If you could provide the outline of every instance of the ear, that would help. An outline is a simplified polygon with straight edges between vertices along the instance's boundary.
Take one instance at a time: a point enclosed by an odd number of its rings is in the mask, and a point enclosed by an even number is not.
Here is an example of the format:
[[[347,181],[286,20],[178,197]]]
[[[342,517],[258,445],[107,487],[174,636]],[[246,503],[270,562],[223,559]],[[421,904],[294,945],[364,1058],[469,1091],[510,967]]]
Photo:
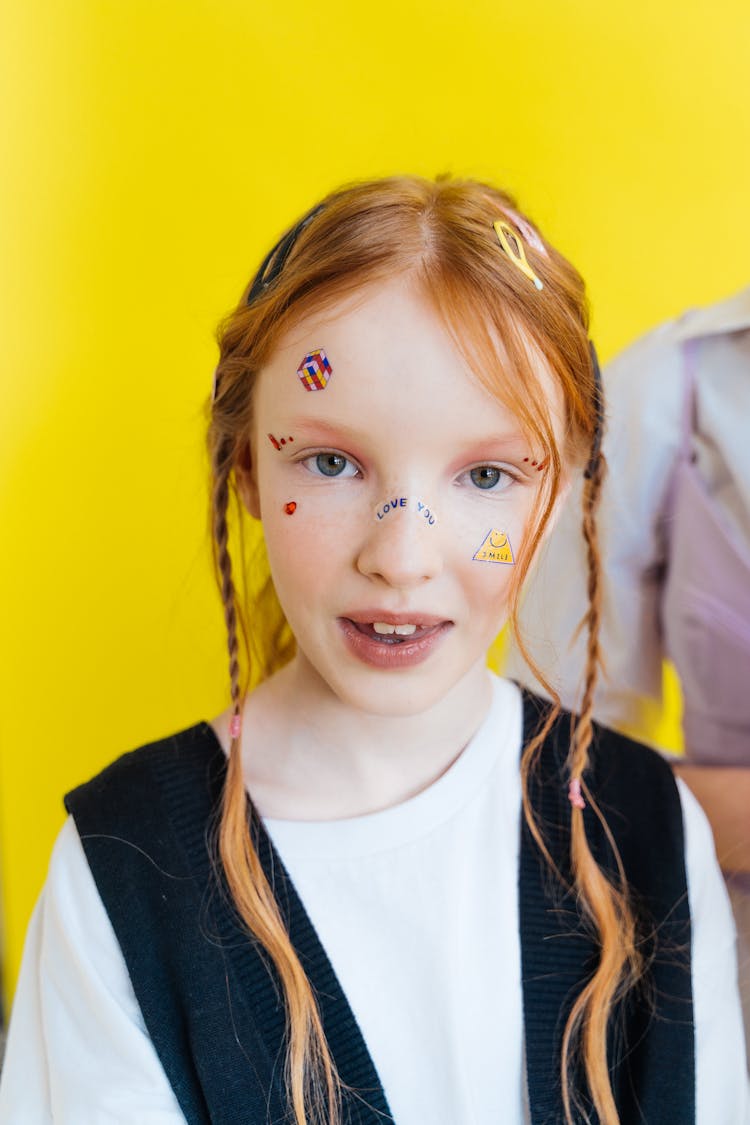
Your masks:
[[[249,514],[254,518],[260,520],[260,501],[255,469],[251,451],[250,444],[246,443],[241,449],[238,455],[235,467],[235,478],[239,495]]]

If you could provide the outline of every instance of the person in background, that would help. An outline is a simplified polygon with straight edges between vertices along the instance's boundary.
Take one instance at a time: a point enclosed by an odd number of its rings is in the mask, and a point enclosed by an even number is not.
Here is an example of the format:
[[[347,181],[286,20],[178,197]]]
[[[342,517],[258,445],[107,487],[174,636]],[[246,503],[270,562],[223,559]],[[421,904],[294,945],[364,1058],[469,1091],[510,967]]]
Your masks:
[[[607,422],[603,446],[609,469],[600,511],[600,545],[609,585],[603,608],[602,631],[605,664],[593,711],[603,723],[648,737],[642,725],[643,701],[662,702],[663,660],[672,660],[682,686],[685,757],[676,766],[707,812],[733,903],[738,932],[740,977],[747,1037],[750,1026],[750,287],[719,304],[689,312],[647,334],[610,363],[603,374]],[[529,653],[570,708],[579,694],[574,652],[585,650],[585,637],[579,632],[572,646],[568,642],[588,606],[584,571],[578,564],[587,549],[574,517],[575,502],[564,509],[528,583],[520,618]],[[524,683],[533,682],[519,645],[512,641],[506,673]]]

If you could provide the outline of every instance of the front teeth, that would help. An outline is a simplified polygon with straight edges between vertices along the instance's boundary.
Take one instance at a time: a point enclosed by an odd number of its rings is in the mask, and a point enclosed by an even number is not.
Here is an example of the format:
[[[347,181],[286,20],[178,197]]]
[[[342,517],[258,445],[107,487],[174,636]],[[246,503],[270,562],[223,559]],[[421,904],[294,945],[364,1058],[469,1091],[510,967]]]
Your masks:
[[[415,633],[417,628],[416,624],[393,625],[381,622],[374,622],[372,627],[375,633],[382,635],[390,635],[409,636]]]

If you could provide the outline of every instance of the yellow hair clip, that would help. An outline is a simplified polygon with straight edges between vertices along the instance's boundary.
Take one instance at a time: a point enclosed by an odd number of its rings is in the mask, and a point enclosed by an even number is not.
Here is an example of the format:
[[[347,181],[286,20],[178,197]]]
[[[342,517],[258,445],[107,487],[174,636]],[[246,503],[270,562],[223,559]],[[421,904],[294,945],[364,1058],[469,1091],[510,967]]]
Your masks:
[[[529,264],[521,238],[504,220],[497,220],[492,224],[501,245],[509,258],[533,283],[538,290],[543,290],[543,283]]]

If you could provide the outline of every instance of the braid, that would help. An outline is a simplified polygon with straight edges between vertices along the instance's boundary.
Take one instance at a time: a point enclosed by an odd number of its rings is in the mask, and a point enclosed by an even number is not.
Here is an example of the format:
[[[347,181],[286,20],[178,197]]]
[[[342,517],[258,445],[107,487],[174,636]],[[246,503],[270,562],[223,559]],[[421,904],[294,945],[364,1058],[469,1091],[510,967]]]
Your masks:
[[[583,620],[587,635],[584,686],[573,739],[574,747],[570,758],[571,776],[580,779],[587,764],[588,748],[591,742],[594,698],[601,660],[599,635],[602,609],[602,566],[596,526],[596,515],[605,474],[606,463],[603,455],[599,452],[584,478],[582,530],[586,546],[587,564],[587,592],[588,608]]]
[[[571,1084],[572,1060],[575,1046],[580,1048],[591,1098],[602,1125],[619,1125],[620,1120],[614,1100],[607,1063],[607,1031],[614,1004],[637,980],[643,971],[637,945],[635,918],[629,903],[623,866],[613,837],[592,793],[581,780],[588,765],[588,754],[593,734],[592,714],[600,661],[599,636],[602,598],[601,561],[595,518],[606,467],[603,455],[598,451],[585,478],[583,497],[583,533],[586,544],[588,576],[587,589],[589,606],[583,622],[587,630],[587,655],[581,706],[572,733],[569,757],[571,816],[571,864],[575,891],[584,915],[595,930],[601,952],[597,969],[574,1002],[564,1030],[562,1046],[562,1091],[566,1122],[573,1124],[573,1103],[581,1104]],[[600,866],[592,854],[586,835],[581,784],[589,805],[600,823],[611,848],[619,875],[616,884]]]
[[[224,610],[229,661],[230,690],[234,713],[239,714],[241,697],[239,651],[235,589],[232,575],[231,560],[228,547],[229,532],[228,527],[229,481],[231,466],[229,459],[217,457],[217,463],[215,467],[215,482],[213,494],[213,524],[215,559],[219,578],[220,592]]]

